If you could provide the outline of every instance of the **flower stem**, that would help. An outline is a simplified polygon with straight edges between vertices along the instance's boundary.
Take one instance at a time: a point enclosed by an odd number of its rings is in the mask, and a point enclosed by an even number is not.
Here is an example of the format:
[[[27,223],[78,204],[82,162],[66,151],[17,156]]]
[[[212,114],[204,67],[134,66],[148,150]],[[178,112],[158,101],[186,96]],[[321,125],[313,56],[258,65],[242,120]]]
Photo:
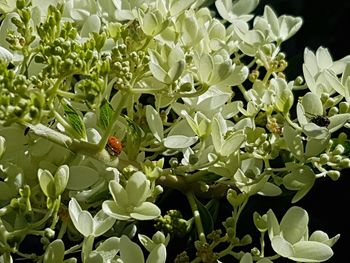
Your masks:
[[[201,242],[206,243],[206,239],[202,223],[200,215],[197,204],[196,205],[195,197],[192,191],[188,191],[187,193],[186,191],[186,196],[190,205],[193,215],[199,239]]]

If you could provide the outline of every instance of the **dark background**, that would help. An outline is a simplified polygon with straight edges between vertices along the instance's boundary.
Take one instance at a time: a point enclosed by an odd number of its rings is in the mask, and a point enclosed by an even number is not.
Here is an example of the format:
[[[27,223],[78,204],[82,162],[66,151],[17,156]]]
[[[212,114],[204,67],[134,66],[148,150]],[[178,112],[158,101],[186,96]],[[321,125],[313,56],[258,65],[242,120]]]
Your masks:
[[[350,0],[344,0],[320,1],[314,0],[261,0],[257,11],[262,14],[264,6],[267,4],[274,9],[278,15],[286,14],[296,16],[301,16],[303,19],[303,24],[300,30],[291,38],[281,45],[286,54],[289,65],[286,75],[292,78],[302,74],[303,53],[306,46],[315,52],[319,46],[327,47],[335,61],[345,56],[350,55],[350,43],[349,39],[350,31]],[[328,262],[336,263],[349,262],[348,252],[350,243],[350,221],[348,216],[350,205],[350,169],[345,169],[338,181],[332,181],[329,177],[316,180],[316,184],[308,195],[299,202],[295,204],[302,207],[308,211],[310,220],[310,233],[316,230],[322,230],[329,234],[330,237],[340,233],[341,237],[333,247],[334,255]]]

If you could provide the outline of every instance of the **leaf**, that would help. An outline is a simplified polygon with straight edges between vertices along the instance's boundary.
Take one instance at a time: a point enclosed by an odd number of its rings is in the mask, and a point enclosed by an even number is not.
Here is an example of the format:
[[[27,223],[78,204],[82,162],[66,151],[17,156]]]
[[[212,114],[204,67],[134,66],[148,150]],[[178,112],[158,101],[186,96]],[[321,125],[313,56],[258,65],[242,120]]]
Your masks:
[[[79,136],[81,138],[86,138],[86,129],[83,121],[79,114],[78,114],[72,106],[66,103],[63,103],[63,106],[66,117],[68,122],[73,129]]]
[[[164,136],[163,124],[160,116],[159,112],[156,111],[151,105],[147,105],[146,108],[146,117],[148,125],[154,137],[160,142],[163,140]]]
[[[99,117],[99,122],[102,128],[106,129],[107,128],[114,113],[112,106],[111,106],[107,100],[106,101],[105,99],[100,108]]]
[[[203,205],[196,197],[195,199],[198,209],[202,223],[205,235],[207,235],[211,233],[214,229],[214,221],[211,214],[205,205]]]

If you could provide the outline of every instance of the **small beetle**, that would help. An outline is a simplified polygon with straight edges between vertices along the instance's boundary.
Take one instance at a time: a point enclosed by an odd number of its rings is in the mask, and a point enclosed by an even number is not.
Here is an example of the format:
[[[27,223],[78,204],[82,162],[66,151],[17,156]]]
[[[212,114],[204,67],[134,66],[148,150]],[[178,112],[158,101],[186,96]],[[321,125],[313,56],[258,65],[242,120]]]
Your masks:
[[[108,139],[107,143],[106,148],[110,155],[117,156],[122,152],[122,144],[119,138],[118,138],[114,136],[110,136]]]

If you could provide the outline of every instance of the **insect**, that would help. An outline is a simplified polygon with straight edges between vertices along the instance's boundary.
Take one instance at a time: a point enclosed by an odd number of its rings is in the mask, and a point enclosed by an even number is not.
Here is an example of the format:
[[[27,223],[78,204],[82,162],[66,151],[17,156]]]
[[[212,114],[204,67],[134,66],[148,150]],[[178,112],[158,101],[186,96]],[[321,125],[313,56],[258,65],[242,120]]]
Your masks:
[[[314,115],[314,117],[313,115],[311,119],[310,117],[310,121],[321,127],[328,127],[330,123],[330,121],[327,117],[320,115]]]
[[[110,155],[114,156],[118,156],[122,151],[122,144],[120,140],[120,139],[115,136],[110,136],[108,139],[106,146],[106,148]]]

